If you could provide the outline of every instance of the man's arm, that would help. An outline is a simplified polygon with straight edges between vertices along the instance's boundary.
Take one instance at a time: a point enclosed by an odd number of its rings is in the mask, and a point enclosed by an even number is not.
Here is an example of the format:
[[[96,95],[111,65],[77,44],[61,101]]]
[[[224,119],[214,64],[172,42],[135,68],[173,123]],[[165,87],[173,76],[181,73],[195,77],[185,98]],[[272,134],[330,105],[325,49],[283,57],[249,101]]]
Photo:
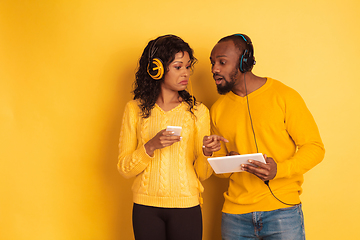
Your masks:
[[[244,170],[257,176],[264,181],[280,178],[288,178],[297,175],[303,174],[322,161],[325,151],[317,126],[314,119],[300,95],[295,90],[286,96],[286,108],[284,120],[285,127],[290,137],[294,142],[298,150],[296,152],[291,158],[281,162],[277,162],[272,157],[265,157],[266,164],[258,162],[251,162],[258,167],[255,167],[248,165],[243,166]]]

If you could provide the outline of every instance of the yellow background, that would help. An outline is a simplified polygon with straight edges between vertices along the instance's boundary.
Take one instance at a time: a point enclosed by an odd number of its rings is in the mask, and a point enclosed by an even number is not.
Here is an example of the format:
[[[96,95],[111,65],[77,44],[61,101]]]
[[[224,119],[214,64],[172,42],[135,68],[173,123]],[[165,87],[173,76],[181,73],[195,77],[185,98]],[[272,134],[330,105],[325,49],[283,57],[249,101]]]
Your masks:
[[[218,1],[212,0],[172,1],[72,0],[1,0],[0,5],[0,240],[100,240],[132,239],[131,214],[132,202],[130,189],[133,179],[127,180],[118,175],[116,168],[119,132],[124,105],[132,97],[131,92],[137,62],[147,42],[160,35],[170,33],[179,35],[192,46],[199,61],[192,76],[193,90],[198,99],[210,107],[218,97],[210,71],[209,57],[211,49],[221,37],[235,33],[244,33],[250,36],[254,44],[257,63],[253,71],[256,75],[273,77],[294,88],[302,95],[318,124],[326,149],[325,160],[305,175],[304,191],[302,197],[307,239],[354,239],[358,237],[359,195],[359,162],[357,150],[359,144],[360,102],[359,91],[360,39],[359,22],[360,2],[356,0],[330,0]],[[205,181],[204,228],[204,240],[220,240],[220,212],[227,181],[213,177]]]

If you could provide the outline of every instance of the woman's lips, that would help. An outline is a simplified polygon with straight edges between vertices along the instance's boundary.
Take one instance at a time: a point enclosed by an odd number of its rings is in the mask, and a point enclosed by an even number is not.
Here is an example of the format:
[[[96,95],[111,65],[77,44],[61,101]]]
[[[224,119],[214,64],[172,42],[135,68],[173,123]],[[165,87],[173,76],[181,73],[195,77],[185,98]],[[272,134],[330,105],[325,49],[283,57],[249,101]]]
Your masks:
[[[188,80],[184,80],[179,83],[182,85],[187,85],[188,84]]]

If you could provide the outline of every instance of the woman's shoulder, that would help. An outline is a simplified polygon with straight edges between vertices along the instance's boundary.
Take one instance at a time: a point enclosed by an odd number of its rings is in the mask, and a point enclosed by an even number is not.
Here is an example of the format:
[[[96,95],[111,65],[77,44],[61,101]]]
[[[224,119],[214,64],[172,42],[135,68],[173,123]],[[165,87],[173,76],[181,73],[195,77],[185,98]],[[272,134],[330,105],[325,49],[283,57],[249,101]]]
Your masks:
[[[127,102],[125,106],[125,112],[127,112],[131,114],[138,114],[141,110],[139,106],[139,101],[137,100],[131,100]]]
[[[195,115],[200,116],[204,115],[209,113],[209,109],[202,103],[201,102],[197,102],[197,103],[195,107]]]
[[[139,107],[139,101],[137,100],[131,100],[127,102],[126,105],[127,108],[138,109]]]

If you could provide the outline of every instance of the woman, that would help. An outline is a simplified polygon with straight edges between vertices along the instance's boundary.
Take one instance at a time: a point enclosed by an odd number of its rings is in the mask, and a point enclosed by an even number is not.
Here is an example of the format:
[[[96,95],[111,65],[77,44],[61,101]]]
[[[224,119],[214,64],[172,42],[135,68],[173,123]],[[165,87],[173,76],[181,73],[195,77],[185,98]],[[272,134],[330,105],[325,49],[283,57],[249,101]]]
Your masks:
[[[228,140],[216,135],[209,136],[210,128],[209,111],[204,105],[198,102],[186,90],[192,68],[196,61],[192,50],[186,42],[174,35],[165,35],[149,42],[140,59],[134,86],[134,100],[128,102],[125,108],[120,136],[118,170],[125,177],[136,177],[132,187],[134,204],[133,209],[133,229],[136,240],[178,240],[202,240],[202,218],[200,205],[203,188],[200,182],[211,176],[212,170],[206,159],[221,148],[219,142]],[[182,127],[181,136],[176,136],[173,131],[166,131],[167,126],[175,126]]]

